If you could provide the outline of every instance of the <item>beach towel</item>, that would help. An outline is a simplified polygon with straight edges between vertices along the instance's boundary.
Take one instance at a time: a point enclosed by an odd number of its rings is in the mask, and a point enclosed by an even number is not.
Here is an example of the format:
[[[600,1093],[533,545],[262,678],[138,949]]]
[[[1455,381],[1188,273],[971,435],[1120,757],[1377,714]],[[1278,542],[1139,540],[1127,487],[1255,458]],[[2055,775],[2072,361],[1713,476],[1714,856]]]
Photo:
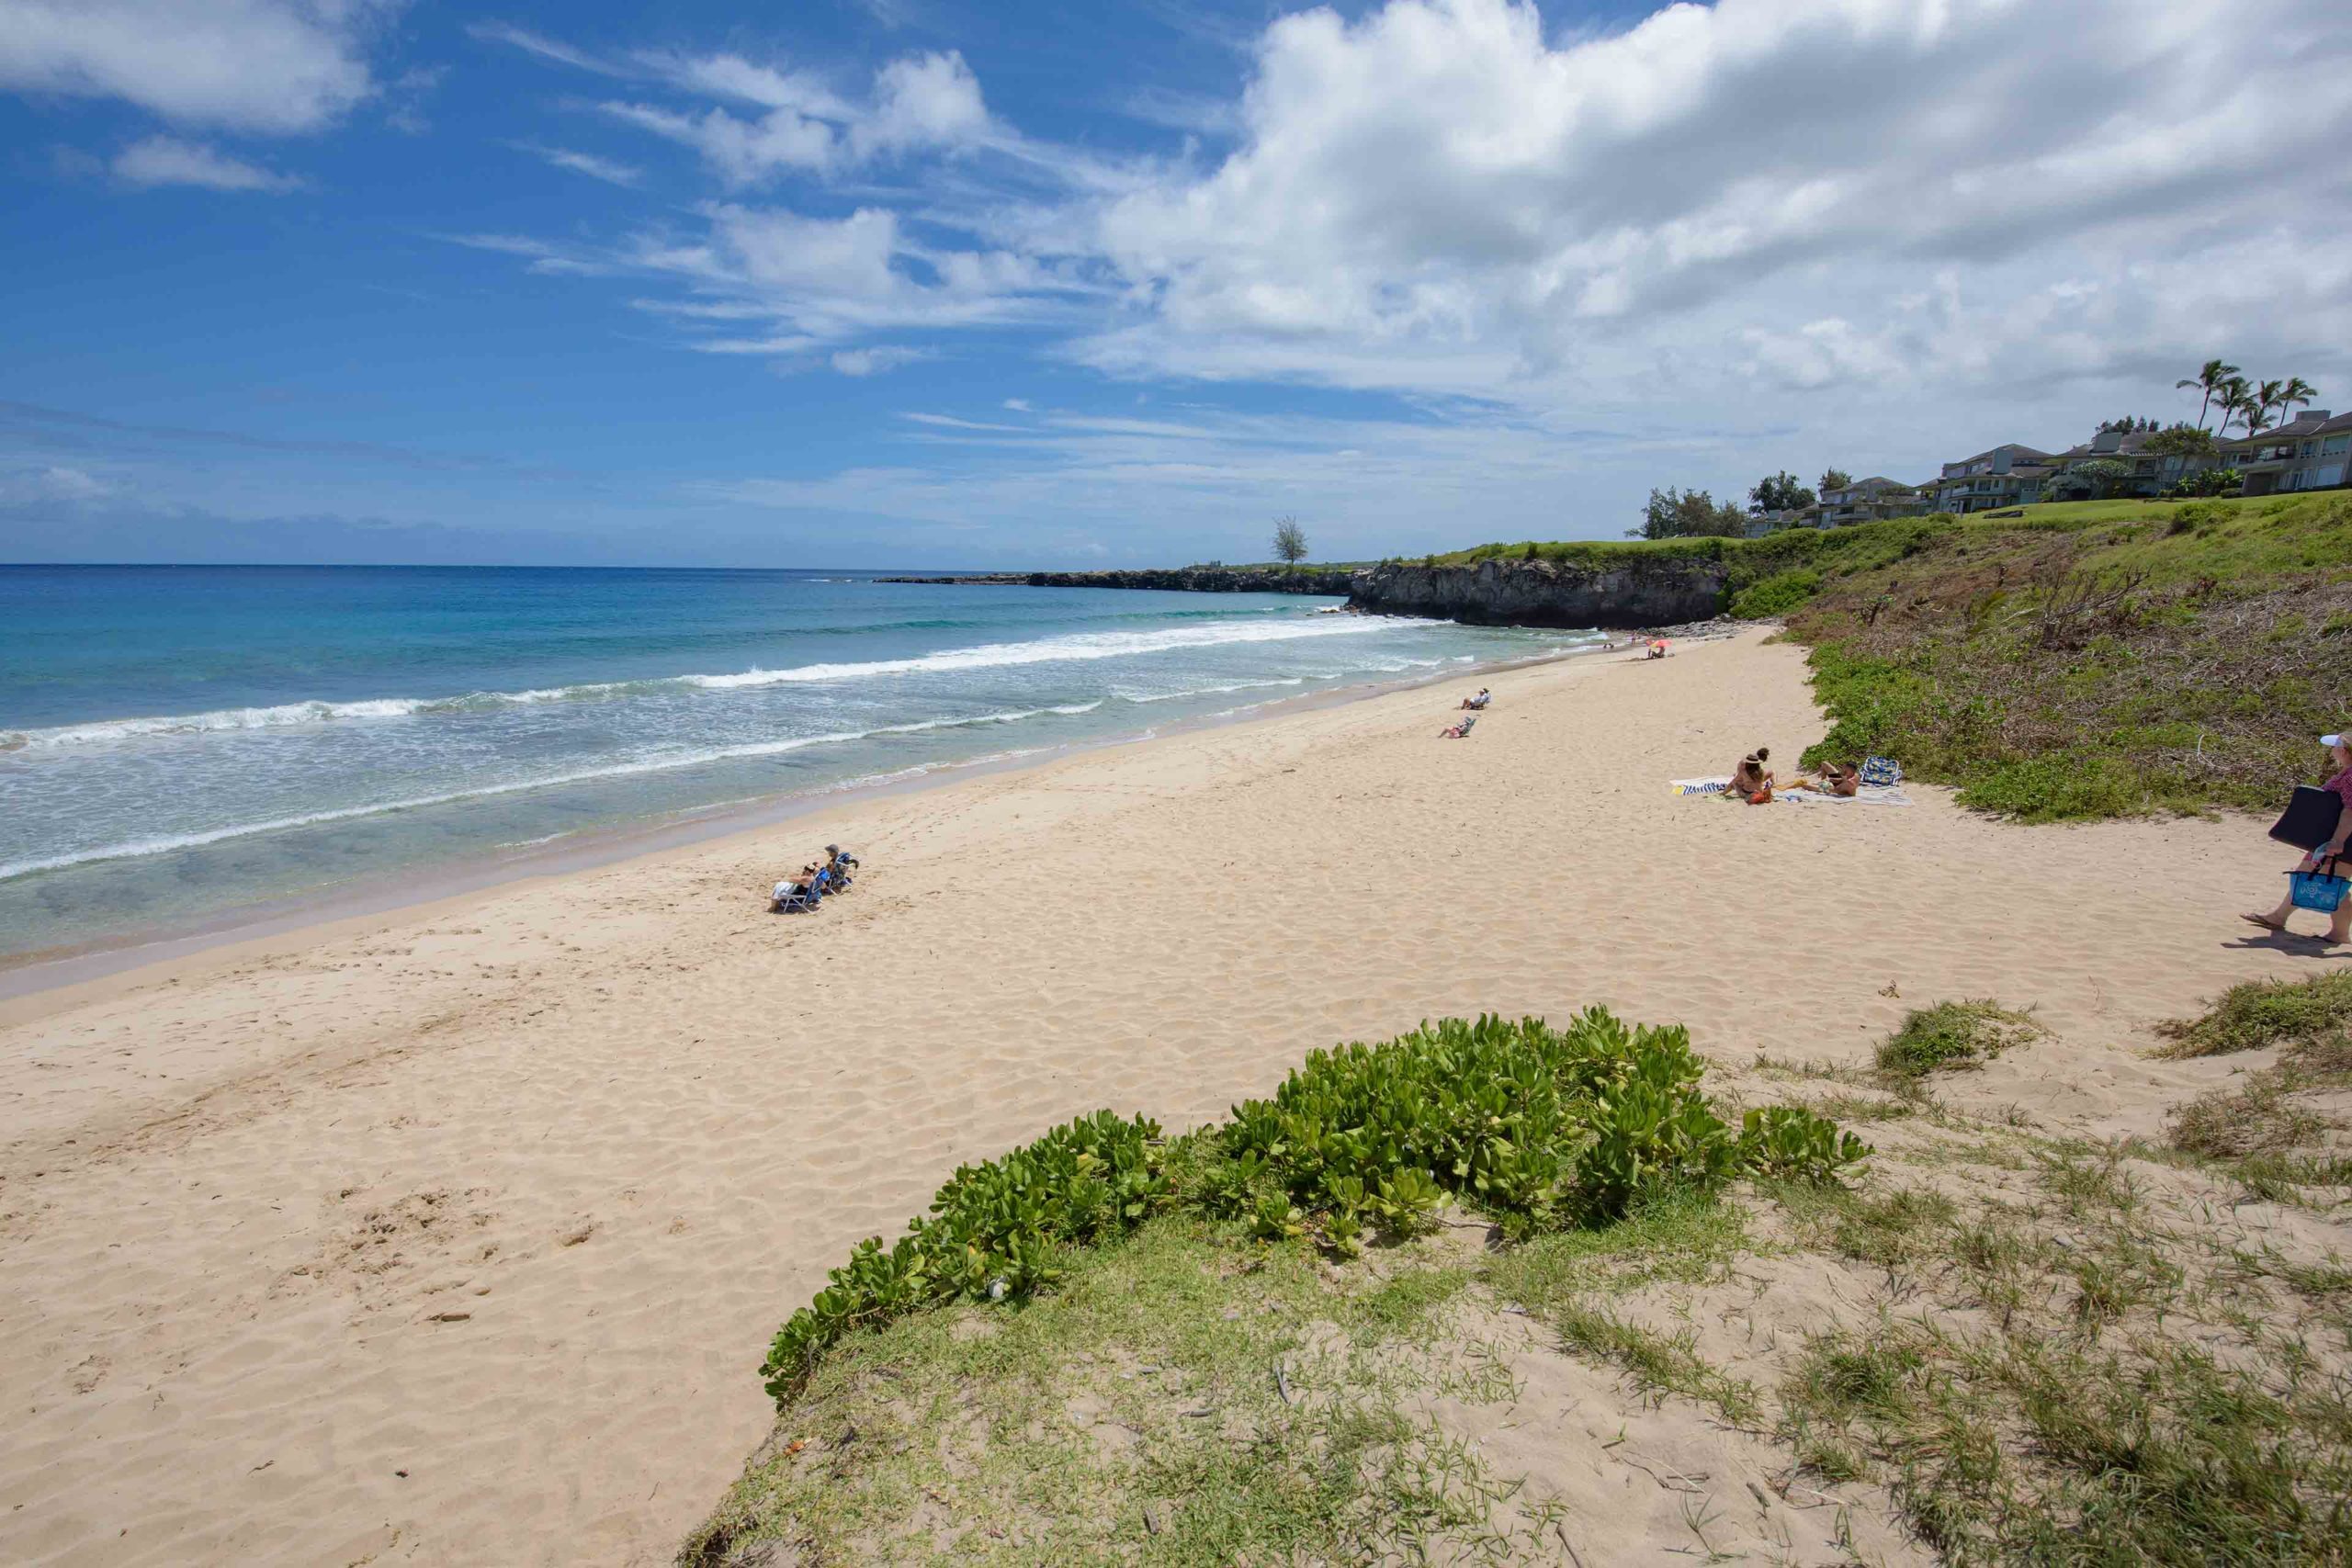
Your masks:
[[[1849,798],[1803,785],[1775,788],[1772,802],[1839,806],[1868,805],[1907,807],[1914,804],[1899,787],[1863,785]],[[1719,796],[1728,792],[1730,778],[1725,776],[1669,781],[1671,793],[1678,797]]]

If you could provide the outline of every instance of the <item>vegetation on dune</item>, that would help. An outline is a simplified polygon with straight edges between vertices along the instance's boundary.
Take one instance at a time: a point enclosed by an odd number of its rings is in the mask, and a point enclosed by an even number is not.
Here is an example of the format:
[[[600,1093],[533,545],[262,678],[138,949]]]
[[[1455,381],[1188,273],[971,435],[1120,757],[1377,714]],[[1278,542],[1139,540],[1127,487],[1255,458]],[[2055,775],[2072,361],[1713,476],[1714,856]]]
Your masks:
[[[1120,1235],[1169,1209],[1246,1221],[1267,1242],[1308,1237],[1341,1258],[1356,1256],[1368,1235],[1401,1240],[1423,1231],[1448,1193],[1523,1236],[1565,1224],[1607,1224],[1638,1205],[1677,1192],[1712,1193],[1742,1171],[1826,1181],[1868,1155],[1860,1141],[1804,1110],[1751,1111],[1735,1134],[1696,1087],[1705,1068],[1680,1028],[1631,1028],[1596,1008],[1558,1031],[1537,1020],[1448,1020],[1378,1046],[1357,1044],[1316,1053],[1267,1100],[1243,1102],[1227,1122],[1163,1145],[1156,1122],[1099,1111],[998,1159],[959,1168],[896,1245],[867,1239],[777,1334],[763,1371],[779,1404],[793,1398],[827,1349],[847,1335],[947,1301],[1023,1300],[1058,1281],[1075,1246]]]
[[[2013,1046],[2026,1043],[2043,1032],[2030,1016],[1986,999],[1944,1002],[1909,1012],[1900,1029],[1878,1046],[1875,1064],[1884,1077],[1898,1083],[1913,1083],[1937,1070],[1974,1066]]]
[[[2285,1189],[2312,1181],[2339,1182],[2352,1177],[2352,1157],[2317,1149],[2338,1124],[2317,1108],[2313,1094],[2352,1087],[2352,974],[2335,973],[2299,981],[2251,981],[2231,988],[2204,1015],[2160,1026],[2172,1042],[2162,1054],[2176,1058],[2210,1057],[2276,1047],[2278,1059],[2176,1109],[2170,1119],[2174,1146],[2205,1157],[2233,1161],[2249,1188],[2268,1198],[2292,1197]]]

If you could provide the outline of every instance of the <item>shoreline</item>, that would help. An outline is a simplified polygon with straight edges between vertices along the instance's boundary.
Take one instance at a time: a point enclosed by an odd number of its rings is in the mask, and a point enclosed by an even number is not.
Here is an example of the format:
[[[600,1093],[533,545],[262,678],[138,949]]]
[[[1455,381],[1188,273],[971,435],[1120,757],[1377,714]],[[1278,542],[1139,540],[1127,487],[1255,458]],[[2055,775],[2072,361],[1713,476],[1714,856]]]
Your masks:
[[[808,790],[758,796],[559,835],[572,841],[544,847],[520,846],[488,867],[451,863],[366,876],[329,888],[234,907],[187,920],[137,927],[63,946],[0,954],[0,1006],[232,948],[263,951],[265,945],[316,929],[358,930],[364,922],[445,906],[453,908],[519,883],[575,874],[771,828],[833,807],[956,784],[965,779],[1038,767],[1058,759],[1149,742],[1159,739],[1371,699],[1397,692],[1618,651],[1637,644],[1646,633],[1622,640],[1607,633],[1599,643],[1527,658],[1485,661],[1439,672],[1333,686],[1119,734],[929,765],[904,773],[875,775]],[[1687,642],[1720,636],[1698,627],[1663,629]]]
[[[2310,954],[2241,936],[2229,901],[2146,898],[2147,879],[2224,891],[2275,884],[2277,850],[2248,822],[2177,819],[2028,829],[1968,814],[1924,785],[1912,808],[1727,807],[1668,792],[1766,740],[1792,753],[1822,732],[1798,650],[1749,629],[1664,660],[1566,657],[1488,677],[1497,704],[1467,742],[1434,739],[1452,706],[1426,689],[1392,690],[841,803],[799,822],[212,951],[0,1006],[0,1558],[66,1564],[666,1562],[775,1421],[754,1370],[763,1347],[862,1237],[897,1235],[950,1172],[1104,1106],[1182,1131],[1267,1090],[1310,1051],[1479,1013],[1564,1019],[1598,1003],[1631,1021],[1684,1025],[1726,1093],[1755,1092],[1758,1055],[1860,1066],[1909,1008],[1980,995],[2035,1010],[2051,1040],[1986,1064],[1969,1087],[2057,1134],[2132,1135],[2234,1063],[2150,1061],[2153,1028],[2239,981],[2314,973]],[[788,840],[821,832],[864,852],[857,887],[812,917],[768,916],[762,896]],[[1735,896],[1761,916],[1731,923],[1693,914]]]

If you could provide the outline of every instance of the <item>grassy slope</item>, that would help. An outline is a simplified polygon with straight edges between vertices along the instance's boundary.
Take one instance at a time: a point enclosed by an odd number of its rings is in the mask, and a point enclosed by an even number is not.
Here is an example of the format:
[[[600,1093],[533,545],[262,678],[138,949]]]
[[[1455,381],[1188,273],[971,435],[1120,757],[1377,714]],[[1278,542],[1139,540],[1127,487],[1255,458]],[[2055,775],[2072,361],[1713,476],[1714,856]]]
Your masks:
[[[1680,557],[1724,559],[1731,569],[1734,615],[1786,617],[1792,636],[1812,647],[1816,693],[1833,725],[1812,761],[1894,755],[1915,777],[1961,785],[1963,802],[2039,821],[2217,807],[2272,809],[2318,762],[2314,737],[2352,721],[2342,707],[2352,689],[2352,494],[2192,502],[2075,502],[2032,507],[2012,519],[1933,517],[1828,531],[1795,530],[1761,539],[1534,545],[1539,558],[1611,566]],[[1492,544],[1443,558],[1456,562],[1527,555],[1530,546]]]
[[[2348,1172],[2326,1157],[2266,1165],[2199,1149],[2184,1123],[2170,1145],[2053,1139],[1937,1098],[1962,1061],[1915,1077],[1761,1062],[1758,1069],[1843,1112],[1878,1095],[1882,1152],[1860,1186],[1756,1183],[1721,1198],[1675,1195],[1615,1224],[1489,1250],[1458,1228],[1334,1266],[1304,1239],[1263,1243],[1245,1224],[1171,1213],[1074,1257],[1061,1286],[1022,1305],[959,1304],[915,1314],[837,1345],[680,1560],[700,1565],[936,1561],[1204,1563],[1355,1561],[1560,1562],[1555,1541],[1594,1522],[1495,1464],[1448,1414],[1487,1411],[1524,1426],[1532,1357],[1566,1357],[1620,1376],[1621,1406],[1575,1405],[1589,1431],[1677,1407],[1777,1449],[1771,1490],[1823,1525],[1890,1506],[1910,1533],[1955,1562],[2092,1565],[2341,1562],[2352,1555],[2352,1273],[2338,1249]],[[2184,1055],[2284,1047],[2339,1071],[2352,994],[2336,978],[2242,988],[2174,1030]],[[1741,1489],[1721,1476],[1691,1487],[1690,1555],[1713,1561]],[[1662,1480],[1623,1429],[1574,1461],[1623,1469],[1629,1506]],[[2260,1200],[2278,1216],[2249,1230],[2237,1210]],[[1826,1314],[1803,1287],[1827,1279],[1838,1308]]]

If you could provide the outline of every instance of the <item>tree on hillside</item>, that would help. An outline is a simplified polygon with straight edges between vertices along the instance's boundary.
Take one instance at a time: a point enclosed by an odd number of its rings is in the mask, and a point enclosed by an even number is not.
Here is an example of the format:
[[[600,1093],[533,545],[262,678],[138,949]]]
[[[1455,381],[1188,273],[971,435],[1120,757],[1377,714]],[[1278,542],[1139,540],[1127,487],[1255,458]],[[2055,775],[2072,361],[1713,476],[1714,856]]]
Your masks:
[[[2052,487],[2057,493],[2077,497],[2086,495],[2093,499],[2109,499],[2132,476],[2130,464],[2111,458],[2098,458],[2075,465],[2055,479]]]
[[[2292,419],[2295,406],[2310,404],[2317,395],[2316,389],[2299,377],[2290,377],[2286,380],[2276,401],[2282,421]]]
[[[1294,567],[1306,557],[1308,547],[1306,535],[1294,516],[1285,515],[1276,521],[1272,540],[1272,547],[1275,557],[1286,564]]]
[[[1759,481],[1750,491],[1750,512],[1759,514],[1776,512],[1799,510],[1815,504],[1816,498],[1813,491],[1804,486],[1792,473],[1783,470]]]
[[[1823,495],[1850,487],[1853,482],[1851,476],[1840,469],[1831,468],[1824,470],[1817,482],[1817,490]]]
[[[2179,424],[2157,433],[2145,444],[2144,451],[2155,455],[2188,458],[2215,457],[2218,448],[2214,435],[2201,427]]]
[[[2205,363],[2196,378],[2177,381],[2177,389],[2199,389],[2201,394],[2199,428],[2202,428],[2213,403],[2231,378],[2239,374],[2240,367],[2215,358]]]
[[[2261,382],[2252,394],[2257,416],[2261,418],[2263,426],[2272,423],[2267,416],[2278,405],[2287,384],[2278,378]],[[2253,434],[2262,426],[2250,424],[2248,433]]]
[[[2244,375],[2233,375],[2225,379],[2221,389],[2215,395],[2215,404],[2222,415],[2218,427],[2218,432],[2225,435],[2233,419],[2241,415],[2245,412],[2253,394],[2252,385]]]
[[[1718,504],[1707,491],[1698,490],[1683,492],[1670,486],[1651,491],[1641,525],[1630,531],[1633,536],[1652,540],[1697,536],[1737,536],[1744,533],[1747,520],[1736,508],[1727,503]]]

